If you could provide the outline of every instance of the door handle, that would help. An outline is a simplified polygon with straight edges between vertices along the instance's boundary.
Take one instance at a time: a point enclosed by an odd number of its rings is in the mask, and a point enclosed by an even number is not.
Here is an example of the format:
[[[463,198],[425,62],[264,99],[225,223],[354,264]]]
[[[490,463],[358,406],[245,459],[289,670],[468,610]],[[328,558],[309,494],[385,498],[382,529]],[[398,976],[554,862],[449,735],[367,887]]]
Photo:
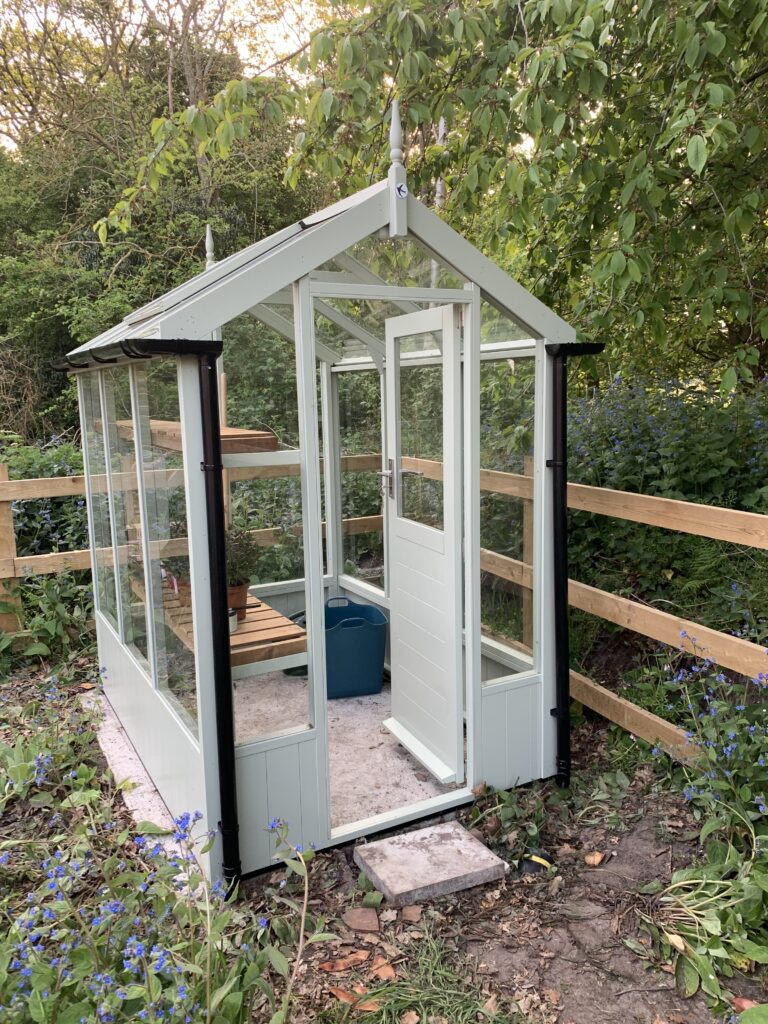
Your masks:
[[[390,498],[394,497],[394,465],[392,459],[387,459],[388,469],[377,471],[377,475],[380,479],[382,493],[389,496]]]

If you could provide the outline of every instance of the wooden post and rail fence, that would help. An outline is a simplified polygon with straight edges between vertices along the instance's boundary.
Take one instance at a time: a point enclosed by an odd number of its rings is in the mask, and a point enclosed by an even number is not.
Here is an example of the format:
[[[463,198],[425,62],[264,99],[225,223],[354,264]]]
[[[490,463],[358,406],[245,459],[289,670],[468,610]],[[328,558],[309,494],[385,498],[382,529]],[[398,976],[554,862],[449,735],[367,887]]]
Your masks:
[[[628,598],[572,580],[568,581],[570,606],[669,646],[708,658],[718,665],[754,679],[768,668],[765,647]],[[568,507],[583,511],[759,549],[768,550],[768,516],[743,511],[578,484],[568,484]],[[89,550],[17,556],[11,503],[41,498],[85,495],[85,478],[80,476],[9,480],[7,467],[0,463],[0,602],[13,601],[14,580],[33,575],[91,568]],[[480,490],[523,500],[523,561],[481,548],[480,569],[521,589],[524,615],[523,640],[530,645],[532,574],[532,508],[533,486],[529,462],[523,474],[481,469]],[[572,697],[635,735],[649,741],[660,741],[671,753],[684,753],[687,743],[683,731],[577,672],[571,672]],[[298,465],[229,468],[229,481],[298,476]],[[346,535],[382,532],[382,515],[344,519],[342,529]],[[380,469],[379,454],[342,456],[341,472],[370,472]],[[403,458],[403,468],[418,471],[430,480],[442,479],[442,464],[433,460]],[[151,543],[154,555],[186,553],[186,538]],[[284,535],[279,528],[253,531],[261,545],[277,544]],[[14,611],[0,613],[0,629],[12,633],[20,627]],[[166,486],[179,486],[183,478],[179,469],[159,472]],[[127,471],[112,478],[124,476],[127,487],[136,487],[135,475]]]

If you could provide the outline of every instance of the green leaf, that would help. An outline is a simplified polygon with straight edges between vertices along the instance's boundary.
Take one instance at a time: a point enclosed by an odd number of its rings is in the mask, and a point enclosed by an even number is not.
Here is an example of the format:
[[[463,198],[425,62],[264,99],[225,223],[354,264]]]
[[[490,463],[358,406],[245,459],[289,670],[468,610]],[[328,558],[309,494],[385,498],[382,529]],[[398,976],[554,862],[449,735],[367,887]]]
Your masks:
[[[319,107],[326,120],[329,119],[333,106],[334,96],[333,89],[329,87],[324,89],[319,101]]]
[[[736,369],[733,367],[728,367],[723,374],[721,378],[721,392],[726,393],[733,391],[737,385],[738,381],[738,377]]]
[[[700,312],[700,320],[706,327],[713,322],[714,312],[713,304],[711,299],[707,299],[702,305]]]
[[[375,908],[379,907],[383,899],[383,893],[375,891],[373,892],[365,893],[362,904],[364,907]]]
[[[170,834],[172,830],[146,820],[141,820],[136,824],[135,829],[139,834],[150,835],[165,835]]]
[[[42,998],[40,991],[34,990],[28,1000],[27,1007],[32,1020],[39,1024],[45,1021],[46,1017],[45,1005]]]
[[[68,1005],[57,1013],[56,1020],[57,1024],[80,1024],[81,1019],[88,1016],[92,1012],[93,1008],[90,1003],[82,1002]],[[145,991],[142,987],[142,995]]]
[[[622,237],[626,240],[629,240],[634,232],[636,220],[636,215],[634,211],[630,211],[620,219]]]
[[[679,954],[675,964],[675,981],[679,994],[685,998],[690,998],[694,996],[698,990],[700,985],[700,979],[698,971],[691,961],[684,954]]]
[[[739,1017],[740,1024],[768,1024],[768,1004],[763,1004],[758,1006],[749,1008],[741,1013]]]
[[[626,257],[622,250],[617,250],[613,252],[610,261],[610,269],[611,273],[617,276],[622,274],[626,267],[627,263]]]
[[[289,962],[283,953],[277,947],[269,945],[267,948],[268,959],[275,971],[283,977],[287,977],[289,972]]]
[[[760,964],[764,964],[768,963],[768,948],[760,945],[745,937],[739,936],[735,936],[730,940],[733,947],[756,963]]]
[[[37,641],[26,647],[22,653],[22,656],[26,657],[37,656],[46,656],[50,655],[50,648],[44,643]]]
[[[687,150],[687,158],[689,166],[698,174],[700,175],[707,161],[707,145],[705,139],[700,135],[697,134],[692,136],[688,143]]]
[[[721,32],[715,29],[707,36],[706,43],[707,51],[711,54],[717,56],[721,53],[725,46],[727,41],[725,35]]]

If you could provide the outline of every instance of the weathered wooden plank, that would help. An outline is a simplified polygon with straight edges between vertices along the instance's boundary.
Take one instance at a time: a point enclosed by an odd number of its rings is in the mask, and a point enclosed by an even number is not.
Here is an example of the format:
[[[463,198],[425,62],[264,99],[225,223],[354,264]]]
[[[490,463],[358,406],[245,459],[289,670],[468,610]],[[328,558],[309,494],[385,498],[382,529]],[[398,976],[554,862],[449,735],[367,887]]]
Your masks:
[[[570,483],[568,487],[568,504],[570,508],[733,543],[761,549],[768,549],[768,516],[755,513],[609,489],[605,489]]]
[[[8,606],[8,611],[0,611],[0,631],[11,633],[15,632],[19,629],[21,622],[21,609],[13,591],[13,585],[7,578],[15,574],[12,568],[10,572],[4,572],[0,569],[6,579],[0,578],[0,601]],[[0,506],[0,566],[14,566],[16,547],[12,507],[10,501],[1,501]],[[0,480],[8,480],[8,466],[0,463]]]
[[[509,581],[528,589],[532,589],[533,581],[533,574],[532,567],[520,561],[487,549],[480,549],[480,570]]]
[[[683,647],[686,651],[711,660],[717,664],[747,676],[754,677],[768,668],[768,658],[765,653],[765,647],[712,629],[687,619],[575,581],[569,581],[569,601],[572,606],[673,647]]]
[[[572,698],[580,702],[632,734],[652,743],[658,742],[671,754],[679,758],[694,756],[695,749],[686,738],[685,732],[656,715],[633,704],[629,701],[579,673],[570,671],[570,689]]]

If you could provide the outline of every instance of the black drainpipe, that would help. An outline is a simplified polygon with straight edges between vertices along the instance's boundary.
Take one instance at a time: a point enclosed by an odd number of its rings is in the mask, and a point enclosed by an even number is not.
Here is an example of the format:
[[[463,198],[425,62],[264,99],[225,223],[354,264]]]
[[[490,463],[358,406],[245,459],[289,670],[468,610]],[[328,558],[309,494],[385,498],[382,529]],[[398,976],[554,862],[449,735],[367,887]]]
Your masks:
[[[221,817],[219,824],[222,840],[223,880],[231,891],[242,874],[239,848],[234,723],[228,614],[224,502],[219,418],[217,358],[213,353],[198,356],[202,416],[205,486],[212,618],[212,632],[214,663],[214,678]]]
[[[567,435],[567,357],[599,353],[606,347],[601,343],[576,343],[572,344],[547,344],[546,351],[553,359],[552,400],[553,419],[552,458],[545,464],[553,470],[552,487],[553,517],[553,574],[556,706],[549,712],[556,720],[556,781],[559,787],[568,787],[571,774],[569,606],[568,601]]]
[[[197,356],[200,388],[203,459],[200,468],[204,472],[212,626],[212,638],[220,808],[221,817],[218,824],[222,839],[223,876],[230,894],[242,873],[239,845],[234,724],[227,591],[225,524],[217,371],[216,364],[224,346],[220,340],[156,339],[130,339],[121,343],[122,352],[134,358],[146,358],[154,355]]]

